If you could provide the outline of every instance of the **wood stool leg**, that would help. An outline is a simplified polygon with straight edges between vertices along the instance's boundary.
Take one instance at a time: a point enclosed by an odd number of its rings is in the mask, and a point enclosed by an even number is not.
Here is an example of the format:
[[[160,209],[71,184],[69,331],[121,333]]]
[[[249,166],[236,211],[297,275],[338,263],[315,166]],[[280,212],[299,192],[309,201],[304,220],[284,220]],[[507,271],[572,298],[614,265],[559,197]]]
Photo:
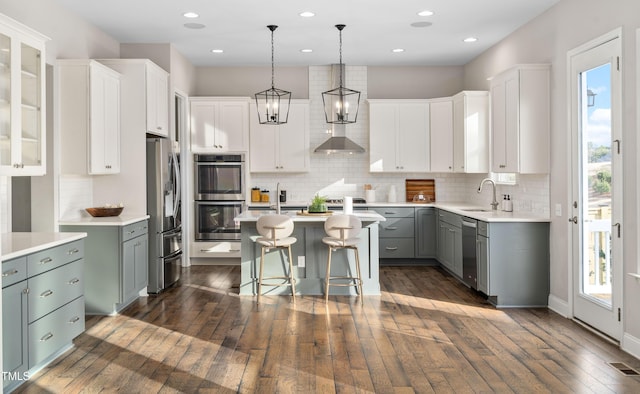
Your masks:
[[[326,272],[325,281],[325,302],[328,302],[329,291],[330,281],[330,270],[332,254],[332,248],[330,245],[329,247]]]
[[[295,280],[293,272],[293,264],[291,247],[289,244],[288,248],[289,258],[289,280],[291,288],[293,301],[294,303],[296,299]]]
[[[355,258],[357,277],[357,283],[360,299],[362,305],[363,303],[363,299],[362,280],[361,271],[360,267],[359,252],[357,247],[355,247],[354,250],[355,254]]]
[[[264,265],[264,261],[265,249],[263,245],[261,248],[261,254],[259,272],[258,283],[257,302],[259,305],[262,291],[263,270]]]

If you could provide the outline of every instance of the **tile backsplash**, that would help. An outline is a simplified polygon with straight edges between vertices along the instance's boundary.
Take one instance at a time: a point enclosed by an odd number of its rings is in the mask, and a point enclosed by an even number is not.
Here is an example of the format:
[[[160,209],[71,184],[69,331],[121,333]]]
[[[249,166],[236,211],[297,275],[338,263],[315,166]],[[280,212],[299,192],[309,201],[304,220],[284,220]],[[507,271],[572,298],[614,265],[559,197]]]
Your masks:
[[[483,206],[491,203],[491,188],[484,189],[481,194],[476,193],[479,183],[488,174],[412,173],[369,173],[369,114],[367,100],[367,67],[359,66],[346,66],[346,77],[344,85],[352,89],[361,91],[361,99],[357,123],[346,126],[346,135],[355,142],[364,147],[367,152],[360,154],[324,154],[312,153],[314,149],[328,138],[326,131],[329,125],[325,121],[321,92],[331,89],[331,66],[311,66],[309,70],[310,122],[310,172],[302,174],[250,174],[251,185],[271,190],[273,199],[278,181],[282,189],[287,190],[288,201],[308,202],[316,194],[325,195],[331,198],[340,198],[346,195],[356,197],[364,197],[364,184],[371,184],[378,202],[388,201],[388,192],[391,185],[395,186],[397,193],[397,201],[405,201],[405,179],[434,179],[436,184],[436,200],[440,202],[467,202]],[[516,186],[498,185],[496,190],[499,200],[503,194],[510,194],[516,212],[532,212],[549,215],[549,175],[520,175]]]

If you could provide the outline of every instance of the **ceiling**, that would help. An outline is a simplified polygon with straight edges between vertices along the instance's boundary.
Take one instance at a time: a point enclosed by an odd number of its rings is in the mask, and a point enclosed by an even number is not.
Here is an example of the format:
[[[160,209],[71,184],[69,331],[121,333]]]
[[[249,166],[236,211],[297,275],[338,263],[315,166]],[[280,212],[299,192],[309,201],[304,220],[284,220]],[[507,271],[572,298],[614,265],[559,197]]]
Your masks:
[[[276,66],[300,66],[333,64],[339,62],[339,34],[335,24],[346,24],[343,34],[343,63],[353,65],[423,65],[436,66],[465,64],[527,22],[556,4],[559,0],[328,0],[319,1],[301,0],[107,0],[51,0],[56,1],[123,43],[170,43],[196,66],[262,66],[271,64],[270,33],[266,26],[272,24],[280,26],[274,33]],[[191,19],[183,16],[184,12],[196,12],[200,17]],[[312,11],[316,16],[304,18],[299,15],[302,11]],[[420,16],[416,13],[425,10],[434,11],[432,16]],[[184,27],[188,22],[205,26],[196,29]],[[476,37],[477,41],[473,43],[462,42],[466,37]],[[222,49],[224,53],[212,53],[211,49]],[[302,53],[301,49],[313,49],[312,53]],[[414,23],[428,26],[412,27]],[[394,53],[400,47],[404,52]]]

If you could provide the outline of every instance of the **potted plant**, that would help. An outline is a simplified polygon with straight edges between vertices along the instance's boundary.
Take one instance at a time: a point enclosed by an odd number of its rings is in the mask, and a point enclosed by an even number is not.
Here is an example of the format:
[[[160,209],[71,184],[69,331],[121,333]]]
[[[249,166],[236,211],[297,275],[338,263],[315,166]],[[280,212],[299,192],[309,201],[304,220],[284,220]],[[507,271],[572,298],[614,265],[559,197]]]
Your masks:
[[[308,212],[311,213],[322,213],[327,212],[326,198],[327,197],[316,194],[312,201],[310,207],[309,205]]]

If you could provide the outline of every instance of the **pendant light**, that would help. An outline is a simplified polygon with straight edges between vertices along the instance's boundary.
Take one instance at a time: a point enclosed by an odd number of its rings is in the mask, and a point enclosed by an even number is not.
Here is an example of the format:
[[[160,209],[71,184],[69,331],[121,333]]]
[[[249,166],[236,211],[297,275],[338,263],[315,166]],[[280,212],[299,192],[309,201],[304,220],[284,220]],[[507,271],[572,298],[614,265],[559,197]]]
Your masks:
[[[350,124],[356,122],[358,113],[359,106],[360,92],[343,87],[342,42],[342,31],[346,26],[342,24],[335,25],[339,32],[340,42],[340,55],[339,74],[340,78],[338,87],[322,93],[326,122],[332,124]]]
[[[278,26],[276,25],[268,25],[267,27],[271,32],[271,88],[255,94],[256,106],[258,114],[258,119],[260,124],[264,124],[275,125],[287,123],[291,96],[291,92],[276,88],[274,85],[274,32]]]

